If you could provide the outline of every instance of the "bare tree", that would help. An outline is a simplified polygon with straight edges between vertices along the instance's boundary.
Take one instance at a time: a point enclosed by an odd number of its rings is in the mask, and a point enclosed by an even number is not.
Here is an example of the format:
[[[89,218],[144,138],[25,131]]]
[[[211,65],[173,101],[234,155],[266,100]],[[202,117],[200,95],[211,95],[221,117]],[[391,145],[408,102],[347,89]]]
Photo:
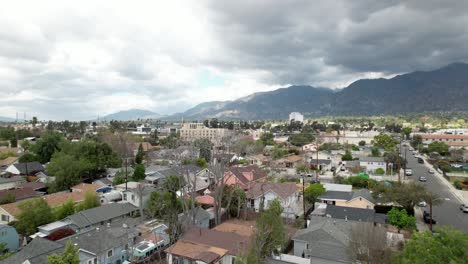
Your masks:
[[[391,254],[390,249],[387,245],[387,233],[385,227],[376,226],[372,223],[357,222],[352,224],[351,229],[351,233],[349,239],[348,251],[353,260],[363,263],[391,263]]]

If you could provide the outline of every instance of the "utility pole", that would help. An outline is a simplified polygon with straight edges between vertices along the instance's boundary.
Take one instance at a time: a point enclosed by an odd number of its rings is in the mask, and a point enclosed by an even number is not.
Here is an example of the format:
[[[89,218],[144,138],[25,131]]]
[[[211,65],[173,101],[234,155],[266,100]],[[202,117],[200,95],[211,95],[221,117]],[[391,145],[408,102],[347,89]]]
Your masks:
[[[317,142],[316,147],[316,181],[317,183],[319,179],[318,174],[318,170],[319,166],[318,159],[319,147]]]
[[[432,233],[433,229],[432,213],[432,206],[433,202],[432,199],[432,195],[431,193],[429,194],[430,200],[429,198],[430,214],[430,221],[429,219],[430,230]]]
[[[305,195],[305,178],[303,173],[302,175],[302,182],[303,198],[303,206],[304,222],[304,228],[307,228],[307,219],[306,212]]]
[[[128,183],[128,159],[126,156],[125,161],[125,173],[126,177],[125,184],[125,188],[126,192],[128,189],[128,185],[127,187]]]

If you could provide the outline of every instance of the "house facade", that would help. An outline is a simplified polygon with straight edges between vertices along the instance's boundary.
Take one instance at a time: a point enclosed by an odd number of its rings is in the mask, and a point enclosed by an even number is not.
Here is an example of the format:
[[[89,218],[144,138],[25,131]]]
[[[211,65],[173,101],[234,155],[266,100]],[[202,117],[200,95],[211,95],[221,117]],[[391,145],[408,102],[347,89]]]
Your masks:
[[[370,174],[374,174],[375,173],[377,169],[381,169],[386,173],[387,164],[386,163],[383,157],[363,157],[359,158],[359,166],[365,168],[365,171]]]
[[[11,226],[2,224],[1,226],[0,224],[0,243],[2,243],[6,244],[6,247],[10,252],[15,251],[19,248],[20,242],[20,238],[15,228]]]
[[[225,172],[223,177],[221,180],[222,183],[230,186],[234,185],[239,187],[245,190],[249,189],[250,184],[254,182],[267,182],[267,173],[257,166],[253,165],[248,166],[235,166],[231,167]]]
[[[329,191],[326,192],[317,198],[318,200],[324,203],[339,206],[349,207],[356,208],[373,209],[376,203],[375,199],[372,196],[370,192],[366,189],[362,189],[354,192]]]
[[[282,206],[284,209],[283,213],[283,217],[288,218],[294,218],[302,213],[302,199],[300,199],[298,187],[293,183],[252,183],[250,189],[246,192],[247,200],[247,207],[252,209],[256,212],[260,211],[262,205],[264,209],[268,209],[272,201],[276,199],[280,201]]]

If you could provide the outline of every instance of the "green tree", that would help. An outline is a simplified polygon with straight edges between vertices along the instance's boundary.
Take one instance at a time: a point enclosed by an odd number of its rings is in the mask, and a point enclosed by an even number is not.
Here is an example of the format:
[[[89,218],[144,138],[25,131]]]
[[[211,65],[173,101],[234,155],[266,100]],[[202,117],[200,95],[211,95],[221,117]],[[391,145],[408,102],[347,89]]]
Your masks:
[[[30,162],[39,161],[39,159],[35,154],[27,152],[28,153],[25,153],[21,156],[19,157],[18,161],[22,163]]]
[[[405,137],[408,140],[410,137],[411,131],[412,133],[412,128],[410,127],[406,127],[402,128],[401,132]]]
[[[94,193],[89,191],[85,193],[85,197],[84,201],[77,206],[76,211],[80,211],[89,209],[100,206],[100,202],[96,194],[97,193]]]
[[[387,218],[390,224],[398,228],[399,231],[404,228],[413,229],[416,227],[415,217],[413,216],[408,215],[406,210],[404,209],[400,209],[393,207],[387,214]]]
[[[40,163],[46,163],[50,161],[54,153],[59,150],[60,143],[64,140],[63,135],[57,132],[47,132],[31,147],[31,151],[35,153],[39,159]]]
[[[37,198],[33,199],[27,200],[19,204],[19,209],[21,209],[21,213],[17,217],[18,221],[16,225],[16,228],[20,234],[27,236],[37,232],[37,227],[42,225],[47,224],[55,220],[52,210],[45,200],[41,198]]]
[[[366,141],[362,140],[363,141],[359,141],[358,145],[359,143],[359,146],[365,146],[366,145]]]
[[[31,121],[31,125],[32,123],[33,127],[37,127],[36,126],[38,122],[38,120],[36,116],[34,116]]]
[[[50,175],[54,175],[56,178],[54,183],[56,191],[66,190],[75,185],[81,182],[81,176],[87,171],[90,164],[83,160],[77,160],[74,156],[60,152],[55,154],[51,161],[47,167],[47,171],[48,171]]]
[[[259,141],[260,140],[264,146],[269,145],[275,145],[274,139],[274,135],[271,133],[263,133],[260,137]]]
[[[371,157],[380,157],[381,154],[380,153],[379,148],[374,146],[374,147],[371,148]]]
[[[50,264],[79,264],[80,262],[79,256],[78,251],[79,253],[79,248],[78,248],[73,245],[71,240],[68,240],[66,244],[64,252],[60,255],[58,255],[54,253],[47,257],[47,263]]]
[[[68,199],[67,201],[58,208],[56,209],[55,210],[56,219],[60,220],[65,218],[66,217],[75,213],[75,205],[72,199]]]
[[[294,134],[289,137],[288,140],[292,145],[296,146],[301,147],[315,140],[315,137],[310,133],[305,133],[303,132],[299,134]]]
[[[413,135],[411,142],[410,140],[410,145],[414,148],[419,148],[420,145],[422,145],[422,136],[420,135]]]
[[[388,151],[389,151],[393,150],[398,143],[398,141],[393,138],[389,135],[385,134],[381,134],[374,137],[374,146],[381,147],[379,148],[383,148]]]
[[[207,168],[208,166],[208,164],[204,158],[201,157],[197,159],[196,164],[198,167],[203,168]]]
[[[284,246],[286,241],[286,230],[281,215],[283,209],[280,202],[276,199],[271,202],[269,209],[263,212],[256,221],[256,228],[254,233],[253,244],[247,258],[249,259],[249,263],[263,263],[266,257],[271,256],[273,252],[280,253]]]
[[[314,207],[316,202],[317,198],[321,195],[326,191],[322,184],[318,183],[314,184],[311,184],[305,189],[304,194],[305,201]]]
[[[121,175],[117,174],[116,175],[113,180],[112,185],[114,186],[119,185],[125,183],[125,177]]]
[[[353,158],[351,152],[347,151],[346,150],[345,155],[343,155],[341,159],[343,160],[341,161],[349,161],[353,160]]]
[[[140,142],[137,153],[135,157],[135,163],[140,164],[143,162],[144,154],[144,152],[142,144]]]
[[[10,140],[10,144],[12,148],[14,148],[18,147],[18,141],[16,137],[12,137]]]
[[[13,252],[8,252],[7,244],[3,242],[0,242],[0,260],[3,260],[7,258],[13,254],[15,253]]]
[[[451,167],[450,163],[446,160],[440,160],[438,161],[433,165],[437,168],[441,170],[445,173],[450,172],[452,167]]]
[[[397,183],[390,187],[383,184],[375,185],[375,188],[373,188],[373,197],[379,197],[383,202],[387,202],[389,203],[394,202],[400,205],[408,212],[412,212],[414,207],[420,202],[427,200],[428,196],[428,192],[425,186],[421,184],[413,182],[407,183]]]
[[[203,139],[198,139],[194,141],[193,145],[197,148],[199,149],[199,157],[204,158],[207,162],[211,161],[211,150],[213,145],[210,140],[206,138],[201,138]]]
[[[296,173],[299,174],[303,174],[308,173],[310,172],[310,168],[305,164],[300,164],[296,166]]]
[[[14,194],[9,192],[5,194],[0,200],[0,204],[5,204],[12,203],[16,201],[16,198]]]
[[[135,167],[134,172],[132,178],[133,181],[137,181],[137,182],[145,179],[145,168],[143,164],[136,164]]]
[[[450,227],[436,228],[437,234],[433,234],[432,232],[428,231],[421,233],[415,232],[405,244],[402,254],[398,260],[399,263],[406,264],[446,263],[465,263],[468,258],[468,234]]]
[[[375,170],[375,174],[380,175],[381,175],[385,174],[385,170],[381,168],[379,168]]]
[[[449,147],[446,143],[442,142],[434,141],[428,145],[428,150],[431,154],[431,152],[436,152],[443,156],[447,155],[449,152]]]

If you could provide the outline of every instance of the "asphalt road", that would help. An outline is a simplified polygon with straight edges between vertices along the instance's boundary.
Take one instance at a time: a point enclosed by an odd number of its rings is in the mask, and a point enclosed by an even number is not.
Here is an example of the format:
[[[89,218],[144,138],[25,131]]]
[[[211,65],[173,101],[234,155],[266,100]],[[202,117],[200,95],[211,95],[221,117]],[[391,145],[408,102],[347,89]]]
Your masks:
[[[427,176],[427,182],[420,182],[422,184],[426,185],[427,189],[437,196],[441,198],[442,202],[438,205],[433,205],[433,217],[437,222],[436,226],[445,225],[452,226],[462,231],[468,232],[468,213],[463,213],[460,209],[461,202],[452,194],[447,186],[437,176],[428,172],[428,168],[423,164],[418,163],[417,159],[413,155],[411,151],[410,152],[408,147],[406,156],[408,161],[407,168],[411,168],[413,171],[413,175],[406,177],[419,183],[419,176]],[[401,149],[403,158],[405,154],[405,146]],[[429,213],[429,204],[422,210],[427,210]]]

